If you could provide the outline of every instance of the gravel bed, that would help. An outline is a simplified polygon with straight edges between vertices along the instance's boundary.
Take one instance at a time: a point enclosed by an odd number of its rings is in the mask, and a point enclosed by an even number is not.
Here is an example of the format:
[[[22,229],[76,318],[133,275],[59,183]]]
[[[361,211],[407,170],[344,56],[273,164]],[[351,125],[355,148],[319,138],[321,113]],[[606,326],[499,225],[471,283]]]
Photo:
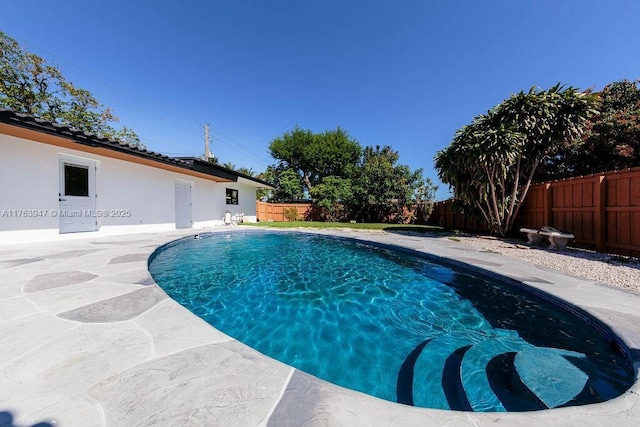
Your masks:
[[[445,238],[486,250],[497,252],[507,256],[523,259],[532,263],[538,265],[572,274],[576,276],[604,283],[625,289],[640,294],[640,259],[616,255],[599,253],[570,247],[561,252],[552,251],[546,248],[526,245],[524,240],[510,239],[501,239],[492,237],[468,235],[456,235]]]

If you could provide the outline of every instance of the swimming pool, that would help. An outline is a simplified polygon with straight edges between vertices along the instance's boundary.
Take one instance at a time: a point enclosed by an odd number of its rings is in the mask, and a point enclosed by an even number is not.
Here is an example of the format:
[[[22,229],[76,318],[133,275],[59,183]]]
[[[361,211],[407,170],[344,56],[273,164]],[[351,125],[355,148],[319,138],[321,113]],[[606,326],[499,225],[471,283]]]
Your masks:
[[[157,283],[174,299],[217,328],[265,354],[330,382],[392,401],[424,407],[476,411],[522,411],[599,402],[615,397],[627,390],[633,381],[633,369],[623,350],[600,329],[593,318],[586,322],[581,313],[562,309],[541,296],[508,284],[472,275],[419,254],[313,234],[254,231],[211,234],[199,239],[183,239],[162,247],[151,258],[149,268]]]

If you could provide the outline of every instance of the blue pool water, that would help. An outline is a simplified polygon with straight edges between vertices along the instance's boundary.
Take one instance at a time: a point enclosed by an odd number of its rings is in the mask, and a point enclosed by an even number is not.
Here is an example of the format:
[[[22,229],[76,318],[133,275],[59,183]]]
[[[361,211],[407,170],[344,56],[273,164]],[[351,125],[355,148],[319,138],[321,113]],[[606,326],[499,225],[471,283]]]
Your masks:
[[[216,328],[267,355],[327,381],[388,400],[423,407],[475,411],[523,411],[600,402],[622,394],[633,382],[633,369],[621,348],[591,323],[535,294],[495,280],[487,280],[452,268],[421,255],[335,238],[302,233],[248,231],[210,234],[200,239],[183,239],[160,248],[151,258],[149,268],[155,280],[171,297]]]

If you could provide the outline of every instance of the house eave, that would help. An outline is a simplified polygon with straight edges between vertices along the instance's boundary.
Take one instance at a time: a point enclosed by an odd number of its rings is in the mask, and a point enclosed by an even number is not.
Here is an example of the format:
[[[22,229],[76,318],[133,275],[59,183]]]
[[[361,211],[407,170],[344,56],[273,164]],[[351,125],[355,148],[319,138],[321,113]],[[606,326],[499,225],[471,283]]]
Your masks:
[[[265,182],[210,163],[194,157],[186,158],[172,157],[95,135],[85,133],[79,130],[24,114],[18,113],[8,109],[0,108],[0,124],[3,128],[2,133],[18,137],[34,140],[38,142],[55,145],[128,161],[180,172],[219,182],[237,182],[240,176],[267,186]]]

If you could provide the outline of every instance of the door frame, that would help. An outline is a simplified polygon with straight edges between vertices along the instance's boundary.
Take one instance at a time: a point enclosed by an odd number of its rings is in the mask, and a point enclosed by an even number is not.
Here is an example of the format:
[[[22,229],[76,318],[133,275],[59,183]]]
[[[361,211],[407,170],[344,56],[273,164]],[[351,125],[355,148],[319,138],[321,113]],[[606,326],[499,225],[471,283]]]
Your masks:
[[[58,206],[59,228],[59,233],[62,234],[78,232],[88,232],[97,230],[97,217],[95,214],[97,202],[96,183],[97,162],[95,160],[63,154],[58,155],[59,171],[59,191],[58,196],[59,202]],[[87,181],[88,179],[88,204],[79,209],[64,204],[67,198],[72,196],[66,196],[65,191],[65,165],[87,168],[88,172]],[[68,225],[69,218],[77,218],[76,225]],[[74,211],[74,215],[68,215],[70,211]]]
[[[192,193],[193,183],[190,181],[180,179],[176,179],[174,186],[174,203],[175,221],[175,225],[176,229],[189,228],[193,227],[192,206]],[[179,186],[188,186],[188,222],[183,223],[178,219],[182,220],[184,218],[179,217],[178,194],[178,190]]]

